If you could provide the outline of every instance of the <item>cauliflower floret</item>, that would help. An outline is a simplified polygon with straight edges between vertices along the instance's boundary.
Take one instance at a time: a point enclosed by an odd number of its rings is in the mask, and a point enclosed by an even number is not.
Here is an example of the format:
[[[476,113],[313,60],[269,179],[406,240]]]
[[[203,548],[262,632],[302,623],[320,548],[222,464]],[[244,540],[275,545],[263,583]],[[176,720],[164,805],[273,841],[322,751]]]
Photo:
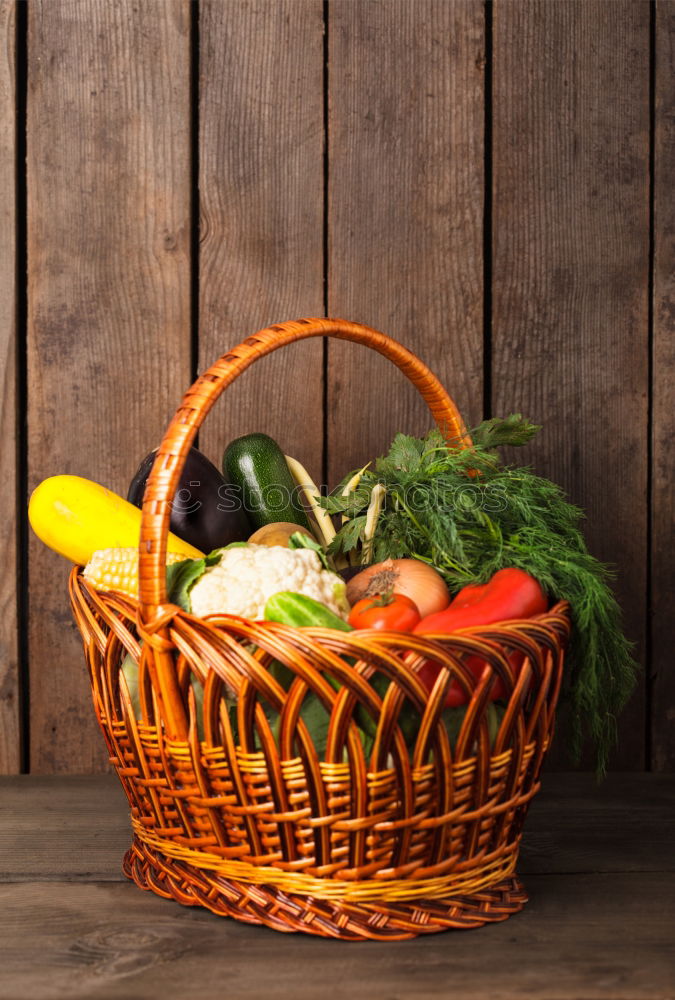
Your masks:
[[[346,588],[340,577],[324,569],[316,552],[310,549],[290,549],[283,546],[248,545],[224,549],[219,563],[207,569],[191,588],[190,595],[192,611],[199,616],[214,614],[232,614],[256,620],[263,619],[267,599],[282,591],[290,591],[307,595],[324,604],[341,617],[346,617],[348,610],[345,594]]]

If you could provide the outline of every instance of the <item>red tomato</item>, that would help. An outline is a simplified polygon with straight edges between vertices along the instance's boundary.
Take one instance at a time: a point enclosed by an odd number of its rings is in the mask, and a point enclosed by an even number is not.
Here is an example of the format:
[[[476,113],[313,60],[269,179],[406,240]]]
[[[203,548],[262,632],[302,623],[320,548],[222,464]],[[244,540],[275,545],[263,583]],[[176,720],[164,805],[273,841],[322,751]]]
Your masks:
[[[361,599],[352,608],[348,620],[355,629],[375,629],[411,632],[420,621],[420,614],[416,604],[407,596],[395,593],[381,595],[375,595]]]

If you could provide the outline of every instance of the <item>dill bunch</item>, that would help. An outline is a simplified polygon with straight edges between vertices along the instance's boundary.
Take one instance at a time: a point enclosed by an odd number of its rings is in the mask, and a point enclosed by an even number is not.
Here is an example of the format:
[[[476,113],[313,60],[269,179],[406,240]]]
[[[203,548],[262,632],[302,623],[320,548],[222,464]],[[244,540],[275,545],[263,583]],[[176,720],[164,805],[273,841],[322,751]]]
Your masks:
[[[356,489],[346,497],[341,493],[356,473],[350,471],[332,494],[320,500],[329,513],[347,518],[328,549],[333,556],[363,554],[363,534],[372,488],[379,483],[387,490],[371,543],[370,561],[414,557],[430,563],[441,573],[453,593],[469,583],[486,583],[497,570],[517,566],[537,578],[551,600],[565,599],[570,602],[573,630],[567,653],[562,695],[571,704],[573,721],[571,758],[578,761],[584,740],[590,737],[596,748],[598,774],[604,774],[610,750],[617,740],[616,720],[634,688],[638,666],[621,626],[621,612],[610,585],[614,570],[588,553],[581,527],[583,512],[569,502],[557,484],[536,475],[530,468],[501,465],[496,449],[501,445],[523,445],[539,429],[516,414],[504,419],[488,420],[472,431],[473,448],[462,450],[449,446],[437,429],[418,439],[398,433],[387,455],[378,459],[373,469],[363,470]]]

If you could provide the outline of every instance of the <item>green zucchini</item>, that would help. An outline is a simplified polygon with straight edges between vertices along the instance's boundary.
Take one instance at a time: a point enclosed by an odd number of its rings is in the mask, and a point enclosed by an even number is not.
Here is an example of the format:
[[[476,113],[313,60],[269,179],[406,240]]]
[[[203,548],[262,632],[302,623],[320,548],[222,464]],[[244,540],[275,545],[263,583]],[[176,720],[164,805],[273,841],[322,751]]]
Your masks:
[[[283,452],[273,439],[262,433],[253,433],[238,438],[231,442],[225,451],[223,459],[223,471],[227,480],[240,490],[244,509],[253,530],[275,522],[291,522],[311,531],[306,513],[298,497],[298,492]]]

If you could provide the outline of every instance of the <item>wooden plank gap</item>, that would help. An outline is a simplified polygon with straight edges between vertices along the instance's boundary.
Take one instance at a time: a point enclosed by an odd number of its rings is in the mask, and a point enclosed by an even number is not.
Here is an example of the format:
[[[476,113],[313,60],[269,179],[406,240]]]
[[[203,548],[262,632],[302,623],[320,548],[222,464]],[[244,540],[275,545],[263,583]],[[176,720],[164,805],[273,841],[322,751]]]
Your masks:
[[[673,488],[675,473],[675,227],[675,206],[672,195],[675,179],[675,95],[672,82],[675,71],[675,4],[670,0],[659,0],[656,6],[654,69],[654,166],[653,332],[651,382],[651,403],[652,409],[651,442],[651,600],[650,604],[651,660],[649,674],[651,690],[651,768],[656,771],[674,771],[675,766],[675,674],[672,669],[672,653],[675,637],[673,609],[675,605],[675,576],[672,557],[672,539],[675,520],[675,498]]]
[[[492,207],[493,165],[492,161],[493,151],[493,19],[494,13],[492,0],[485,0],[484,9],[485,26],[484,31],[484,146],[483,157],[484,163],[483,251],[483,419],[490,419],[492,415],[492,253],[493,234]]]
[[[200,243],[199,142],[199,111],[200,89],[199,83],[200,65],[200,6],[197,0],[192,0],[190,7],[190,130],[190,240],[191,244],[190,263],[190,368],[192,380],[196,380],[199,374],[200,266]],[[198,433],[193,446],[198,447]]]
[[[647,419],[646,523],[645,638],[645,662],[646,666],[644,684],[645,710],[645,770],[652,770],[652,752],[653,703],[652,662],[653,633],[651,621],[652,604],[653,522],[654,440],[654,281],[655,259],[655,154],[656,132],[656,7],[654,1],[650,4],[649,43],[649,252],[648,275],[648,324],[647,341],[648,347],[647,374],[648,392],[646,421]]]
[[[2,41],[0,68],[0,357],[3,373],[0,385],[0,408],[4,433],[0,441],[0,506],[9,514],[19,502],[19,487],[17,475],[16,427],[20,420],[17,387],[18,356],[17,339],[18,317],[16,290],[18,267],[18,251],[16,230],[17,138],[17,68],[16,64],[17,8],[13,0],[1,0],[0,5],[0,37]],[[0,773],[14,773],[21,768],[20,737],[21,724],[18,626],[18,518],[6,516],[0,529],[0,542],[6,571],[0,580]]]
[[[200,374],[199,336],[200,314],[200,249],[201,239],[199,173],[200,167],[199,124],[200,89],[200,0],[191,0],[189,18],[190,47],[189,88],[190,196],[189,217],[190,239],[190,379],[193,384]],[[200,441],[200,433],[198,429],[192,446],[199,449]]]
[[[330,160],[330,48],[329,31],[330,15],[329,0],[323,0],[323,134],[324,138],[323,165],[323,288],[324,297],[323,306],[324,315],[329,317],[329,259],[330,245],[329,222]],[[324,337],[322,357],[323,382],[322,405],[322,484],[328,484],[329,452],[328,390],[329,378],[329,339]]]
[[[27,235],[27,177],[26,154],[28,66],[28,20],[26,3],[17,3],[16,8],[15,60],[16,70],[15,95],[16,189],[16,458],[16,530],[17,552],[16,564],[17,624],[17,642],[20,727],[19,745],[20,769],[23,774],[30,772],[30,690],[28,597],[29,579],[28,554],[28,440],[27,417],[28,406],[27,383],[28,274]]]

